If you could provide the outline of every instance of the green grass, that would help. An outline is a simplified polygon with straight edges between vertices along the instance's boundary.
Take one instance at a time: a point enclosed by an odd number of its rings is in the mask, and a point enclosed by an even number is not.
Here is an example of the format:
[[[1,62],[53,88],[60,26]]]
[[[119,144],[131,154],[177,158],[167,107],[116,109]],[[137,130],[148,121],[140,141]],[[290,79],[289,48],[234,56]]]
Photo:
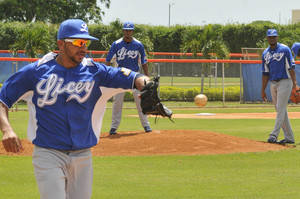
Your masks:
[[[153,199],[256,199],[280,199],[284,198],[295,199],[300,198],[299,183],[300,175],[299,164],[300,166],[299,145],[297,147],[275,152],[243,153],[220,155],[176,156],[107,157],[93,157],[94,171],[93,199]],[[256,140],[266,140],[274,125],[274,119],[209,119],[175,119],[175,124],[166,119],[160,118],[155,125],[154,118],[150,118],[151,128],[156,129],[193,129],[206,130]],[[22,198],[26,199],[39,198],[38,190],[35,181],[30,157],[0,156],[0,198],[18,199]],[[190,113],[209,112],[214,113],[253,112],[273,112],[275,108],[271,105],[262,106],[242,105],[235,103],[226,108],[219,108],[217,104],[203,108],[194,109],[185,107],[195,107],[190,103],[183,103],[180,108],[172,109],[176,113]],[[123,131],[142,130],[139,120],[133,117],[124,117],[130,114],[137,114],[132,103],[126,103],[120,128]],[[21,138],[25,138],[28,118],[28,112],[21,111],[17,112],[10,112],[10,120],[15,130]],[[111,116],[111,109],[107,109],[103,123],[103,132],[107,132],[110,128]],[[300,135],[296,133],[300,127],[300,119],[290,119],[294,130],[297,143],[300,141]],[[290,106],[288,111],[300,111],[299,107]],[[167,106],[176,105],[168,101]]]
[[[184,88],[197,87],[201,86],[201,77],[174,77],[162,76],[160,79],[160,85],[165,86],[174,86]],[[207,87],[222,87],[222,77],[212,78],[205,77],[204,80],[204,85]],[[240,78],[224,78],[224,85],[227,86],[239,86],[240,84]]]

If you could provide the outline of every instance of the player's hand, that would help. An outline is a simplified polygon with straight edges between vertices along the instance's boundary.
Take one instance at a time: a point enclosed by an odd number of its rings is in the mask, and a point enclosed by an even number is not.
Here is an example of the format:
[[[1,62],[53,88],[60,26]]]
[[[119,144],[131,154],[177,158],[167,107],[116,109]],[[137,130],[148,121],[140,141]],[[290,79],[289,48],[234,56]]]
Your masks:
[[[17,136],[13,131],[8,131],[4,133],[2,139],[2,143],[6,151],[9,152],[17,153],[23,151],[23,148],[20,140]]]
[[[264,90],[263,92],[262,90],[261,94],[261,98],[262,96],[263,101],[267,102],[267,96]]]

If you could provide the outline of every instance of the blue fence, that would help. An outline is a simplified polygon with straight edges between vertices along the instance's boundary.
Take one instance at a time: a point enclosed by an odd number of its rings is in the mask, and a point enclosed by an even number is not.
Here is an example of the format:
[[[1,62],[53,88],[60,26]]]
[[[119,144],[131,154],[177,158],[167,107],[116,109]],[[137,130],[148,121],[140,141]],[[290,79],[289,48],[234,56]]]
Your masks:
[[[262,71],[261,73],[262,68],[261,64],[242,64],[243,87],[243,98],[245,102],[249,102],[262,101],[261,95],[262,77]],[[296,77],[298,85],[300,84],[300,65],[296,65]],[[269,86],[269,82],[266,91],[267,97],[270,102],[271,100],[271,96]]]
[[[1,61],[0,70],[0,83],[2,83],[9,77],[18,70],[24,66],[30,63],[31,62],[19,62],[5,61]],[[13,57],[11,53],[0,53],[0,57]],[[23,58],[27,57],[24,53],[20,53],[19,52],[18,57]]]

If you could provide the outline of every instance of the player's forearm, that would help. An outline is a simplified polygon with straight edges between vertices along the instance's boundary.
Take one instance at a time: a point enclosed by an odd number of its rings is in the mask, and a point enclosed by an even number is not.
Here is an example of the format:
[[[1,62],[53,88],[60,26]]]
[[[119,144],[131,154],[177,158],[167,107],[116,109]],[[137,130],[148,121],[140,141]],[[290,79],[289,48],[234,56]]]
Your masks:
[[[147,63],[142,65],[144,73],[146,76],[149,76],[148,69],[148,64]]]
[[[262,75],[262,91],[266,91],[264,90],[266,89],[269,78],[270,77],[266,75]]]
[[[4,134],[9,132],[12,131],[12,128],[8,120],[8,109],[4,104],[0,102],[0,129],[3,133]]]
[[[108,66],[112,65],[111,64],[111,62],[106,62],[105,64]]]
[[[293,87],[296,87],[297,85],[296,77],[295,72],[292,68],[291,70],[289,70],[290,75],[293,83]]]

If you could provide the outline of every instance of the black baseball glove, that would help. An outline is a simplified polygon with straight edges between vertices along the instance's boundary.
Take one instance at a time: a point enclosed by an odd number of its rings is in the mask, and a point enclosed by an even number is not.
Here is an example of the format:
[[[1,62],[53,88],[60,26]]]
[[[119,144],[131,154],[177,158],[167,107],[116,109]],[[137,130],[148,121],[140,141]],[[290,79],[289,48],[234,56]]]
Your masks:
[[[158,77],[154,77],[153,80],[146,84],[144,88],[141,91],[141,105],[142,111],[144,114],[160,116],[164,117],[168,117],[171,121],[172,111],[162,104],[158,95],[159,75]]]

